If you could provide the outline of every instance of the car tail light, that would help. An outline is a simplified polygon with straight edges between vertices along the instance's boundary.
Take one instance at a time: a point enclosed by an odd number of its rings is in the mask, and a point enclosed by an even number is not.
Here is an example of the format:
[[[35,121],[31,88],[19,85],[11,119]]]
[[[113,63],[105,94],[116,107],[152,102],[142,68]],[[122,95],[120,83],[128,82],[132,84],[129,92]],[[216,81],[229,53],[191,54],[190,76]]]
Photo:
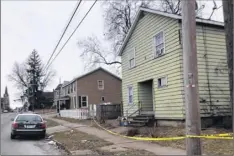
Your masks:
[[[41,125],[42,128],[46,128],[46,123],[43,122]]]
[[[16,128],[14,129],[18,128],[18,123],[15,122],[12,124],[13,128]]]

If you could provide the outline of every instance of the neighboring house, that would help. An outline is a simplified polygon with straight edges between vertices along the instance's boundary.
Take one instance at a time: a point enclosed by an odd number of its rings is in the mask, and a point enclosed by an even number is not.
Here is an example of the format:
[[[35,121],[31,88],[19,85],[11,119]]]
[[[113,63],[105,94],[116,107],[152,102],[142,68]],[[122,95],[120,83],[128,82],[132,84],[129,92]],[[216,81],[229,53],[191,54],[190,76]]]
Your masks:
[[[3,96],[3,98],[1,98],[1,109],[3,110],[11,108],[10,107],[10,103],[8,91],[7,87],[5,87],[5,92]]]
[[[110,103],[121,103],[122,98],[121,95],[122,95],[121,88],[121,79],[117,76],[102,68],[97,68],[97,69],[76,78],[69,82],[70,83],[59,84],[55,90],[54,94],[55,100],[54,100],[58,107],[60,102],[60,108],[62,105],[67,109],[88,108],[90,103],[91,104]],[[59,99],[59,88],[60,90],[60,100],[56,99]]]
[[[185,105],[184,94],[183,73],[182,32],[181,16],[144,8],[140,8],[133,24],[125,39],[123,44],[119,51],[119,55],[122,59],[122,91],[124,110],[125,115],[133,113],[138,110],[143,114],[152,114],[155,118],[159,125],[167,123],[170,124],[178,123],[183,123],[185,119]],[[227,66],[225,36],[223,23],[209,20],[197,19],[196,35],[197,41],[198,79],[200,106],[200,110],[202,119],[213,119],[214,116],[224,117],[230,115],[229,92],[229,86]]]

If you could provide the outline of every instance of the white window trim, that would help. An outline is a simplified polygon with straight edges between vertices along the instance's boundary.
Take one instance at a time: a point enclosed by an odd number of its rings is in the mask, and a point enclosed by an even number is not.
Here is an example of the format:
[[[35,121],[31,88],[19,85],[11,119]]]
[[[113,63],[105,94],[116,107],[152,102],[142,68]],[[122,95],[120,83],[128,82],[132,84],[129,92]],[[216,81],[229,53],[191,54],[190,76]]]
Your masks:
[[[88,106],[88,96],[86,95],[81,95],[81,108],[87,108]],[[87,103],[87,105],[85,106],[83,106],[83,102],[82,97],[86,97]]]
[[[131,68],[130,66],[130,62],[131,58],[130,60],[129,55],[128,53],[128,65],[129,69],[131,69],[135,67],[136,65],[136,48],[134,47],[135,48],[131,48],[130,51],[134,50],[133,51],[134,55],[133,53],[134,57],[134,64]]]
[[[156,58],[163,56],[166,52],[165,45],[165,33],[164,32],[166,31],[162,30],[158,32],[153,36],[153,57]],[[155,37],[160,33],[162,32],[163,33],[163,37],[164,47],[164,53],[162,55],[158,56],[156,54],[156,42]]]
[[[157,85],[159,89],[162,88],[164,88],[168,86],[168,76],[162,76],[157,78],[157,82],[158,84],[158,80],[164,78],[166,79],[166,85],[159,87],[159,84]]]
[[[97,85],[99,90],[104,90],[104,80],[97,80]],[[102,81],[103,85],[103,87],[101,88],[99,88],[99,81]]]
[[[131,105],[134,103],[134,96],[133,85],[129,85],[128,87],[127,85],[127,91],[128,99],[127,97],[128,101],[128,104]],[[129,102],[129,94],[130,96],[129,90],[130,86],[132,89],[132,103]]]

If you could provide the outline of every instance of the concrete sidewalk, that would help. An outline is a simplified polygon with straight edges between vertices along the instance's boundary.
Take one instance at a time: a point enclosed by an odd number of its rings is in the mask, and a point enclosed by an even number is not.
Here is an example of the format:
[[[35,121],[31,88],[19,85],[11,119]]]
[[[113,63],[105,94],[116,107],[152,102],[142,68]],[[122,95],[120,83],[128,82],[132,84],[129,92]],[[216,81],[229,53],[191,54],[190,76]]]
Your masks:
[[[70,128],[76,129],[82,132],[97,136],[98,137],[105,140],[110,142],[114,144],[118,144],[118,146],[123,147],[135,149],[145,150],[153,153],[156,155],[186,155],[186,153],[184,150],[172,148],[170,147],[164,147],[157,144],[155,144],[148,142],[133,140],[128,139],[113,135],[103,130],[97,129],[99,128],[91,127],[89,126],[76,123],[71,123],[63,120],[55,119],[50,116],[44,116],[44,118],[49,118],[49,119],[59,123],[61,125]]]

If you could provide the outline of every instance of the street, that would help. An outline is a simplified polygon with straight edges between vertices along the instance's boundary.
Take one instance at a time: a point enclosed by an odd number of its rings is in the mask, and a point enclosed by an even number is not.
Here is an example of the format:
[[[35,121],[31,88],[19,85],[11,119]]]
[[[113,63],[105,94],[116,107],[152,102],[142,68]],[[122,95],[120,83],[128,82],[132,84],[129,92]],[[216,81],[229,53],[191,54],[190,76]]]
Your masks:
[[[13,140],[10,139],[11,118],[15,117],[17,115],[14,113],[5,113],[1,114],[1,155],[60,155],[63,153],[59,150],[58,150],[56,146],[50,145],[47,143],[48,141],[41,139],[43,140],[40,140],[36,138],[21,138]]]

